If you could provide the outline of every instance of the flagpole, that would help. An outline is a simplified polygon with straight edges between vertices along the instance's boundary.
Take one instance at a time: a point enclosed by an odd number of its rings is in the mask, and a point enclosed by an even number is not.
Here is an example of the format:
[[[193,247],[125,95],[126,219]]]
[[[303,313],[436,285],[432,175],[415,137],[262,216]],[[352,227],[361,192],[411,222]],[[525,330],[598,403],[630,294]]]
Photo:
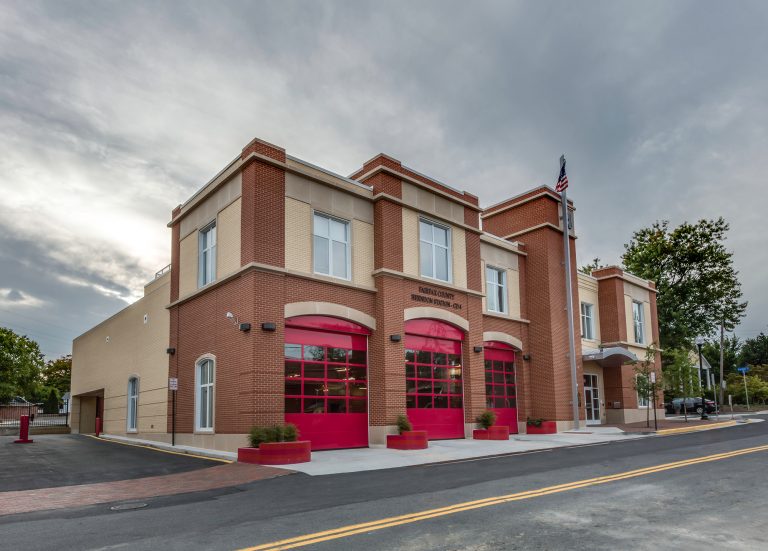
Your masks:
[[[566,186],[561,192],[565,268],[566,294],[566,306],[568,322],[569,350],[569,355],[572,389],[572,401],[574,426],[575,430],[580,430],[579,407],[579,393],[577,375],[577,369],[575,347],[575,338],[572,291],[570,249],[569,226]],[[564,154],[561,158],[561,171],[565,162]]]

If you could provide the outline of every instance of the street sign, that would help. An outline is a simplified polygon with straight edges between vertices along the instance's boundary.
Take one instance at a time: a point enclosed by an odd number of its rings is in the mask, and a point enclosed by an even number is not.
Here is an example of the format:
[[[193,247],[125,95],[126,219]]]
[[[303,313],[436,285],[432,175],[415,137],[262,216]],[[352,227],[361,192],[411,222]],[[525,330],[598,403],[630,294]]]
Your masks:
[[[169,390],[173,391],[177,391],[178,389],[178,379],[176,378],[169,378]]]
[[[745,374],[749,371],[749,367],[743,366],[745,367],[738,367],[737,369],[740,373]]]

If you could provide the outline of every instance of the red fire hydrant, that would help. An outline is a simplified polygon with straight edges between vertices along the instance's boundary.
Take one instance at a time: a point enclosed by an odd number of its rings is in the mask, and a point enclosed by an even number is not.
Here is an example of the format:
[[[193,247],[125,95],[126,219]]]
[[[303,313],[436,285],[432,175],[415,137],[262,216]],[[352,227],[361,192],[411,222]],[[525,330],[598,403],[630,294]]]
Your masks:
[[[29,415],[21,415],[20,418],[20,431],[19,438],[13,442],[17,443],[31,443],[34,441],[29,438]]]

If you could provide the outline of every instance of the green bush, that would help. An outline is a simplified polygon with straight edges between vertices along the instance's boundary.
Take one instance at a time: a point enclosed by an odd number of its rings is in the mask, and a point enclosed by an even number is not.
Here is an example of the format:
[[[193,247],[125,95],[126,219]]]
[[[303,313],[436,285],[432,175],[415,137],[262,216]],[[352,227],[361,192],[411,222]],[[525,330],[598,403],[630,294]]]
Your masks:
[[[274,425],[266,427],[254,426],[250,431],[249,436],[249,440],[251,447],[258,447],[261,443],[284,442],[292,442],[297,440],[298,436],[298,430],[296,426],[292,424]]]
[[[397,419],[397,426],[399,434],[401,434],[404,432],[412,430],[412,426],[410,422],[407,417],[408,416],[403,415],[399,415]]]
[[[542,425],[543,419],[539,418],[532,418],[528,417],[527,420],[527,425],[530,426],[540,427]]]
[[[496,420],[496,415],[494,411],[487,410],[482,413],[476,418],[476,422],[484,429],[488,429],[493,426]]]

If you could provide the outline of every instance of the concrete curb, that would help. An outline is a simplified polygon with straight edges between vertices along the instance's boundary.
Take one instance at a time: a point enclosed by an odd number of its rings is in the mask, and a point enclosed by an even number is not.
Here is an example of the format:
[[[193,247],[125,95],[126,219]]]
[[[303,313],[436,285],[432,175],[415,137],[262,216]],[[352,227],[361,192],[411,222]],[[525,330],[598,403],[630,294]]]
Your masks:
[[[220,461],[226,461],[235,462],[237,459],[237,454],[232,452],[227,452],[187,446],[175,446],[161,442],[143,439],[131,438],[115,435],[105,434],[101,434],[99,438],[104,440],[117,442],[118,443],[156,449],[160,451],[170,452],[184,455],[197,456],[206,459],[212,459]]]

